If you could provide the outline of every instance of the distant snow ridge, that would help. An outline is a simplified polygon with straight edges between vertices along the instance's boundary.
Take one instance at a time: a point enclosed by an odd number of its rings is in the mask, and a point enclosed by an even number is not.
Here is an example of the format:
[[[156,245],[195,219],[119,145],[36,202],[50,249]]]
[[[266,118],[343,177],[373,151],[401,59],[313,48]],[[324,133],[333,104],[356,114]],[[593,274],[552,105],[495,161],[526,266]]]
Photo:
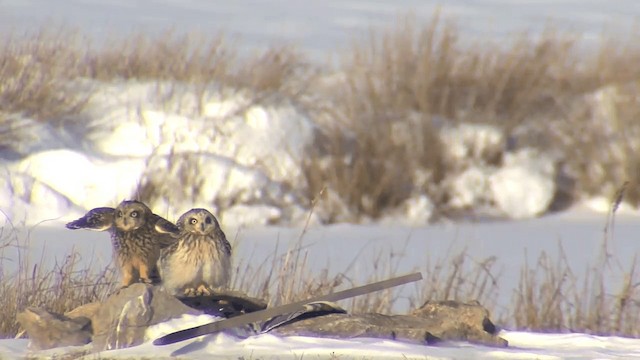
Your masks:
[[[61,126],[39,123],[23,117],[13,121],[16,140],[3,143],[0,155],[4,164],[0,177],[0,198],[2,209],[14,223],[34,224],[46,219],[70,220],[97,206],[114,206],[124,198],[141,197],[148,199],[154,211],[173,219],[193,207],[206,207],[215,212],[227,226],[304,223],[309,213],[309,200],[303,195],[307,183],[302,171],[303,157],[316,138],[316,126],[311,119],[285,100],[274,103],[256,103],[248,93],[214,89],[199,93],[185,85],[131,82],[91,84],[99,90],[80,118],[59,122]],[[463,124],[443,127],[440,132],[451,170],[444,185],[451,196],[450,205],[462,209],[491,207],[510,217],[523,218],[540,215],[549,207],[555,192],[555,165],[552,159],[527,149],[516,152],[507,151],[504,135],[499,129],[486,125]],[[391,209],[384,220],[418,225],[429,222],[436,206],[429,197],[416,190],[398,209]],[[317,210],[313,221],[323,221],[323,211],[349,211],[338,197]]]

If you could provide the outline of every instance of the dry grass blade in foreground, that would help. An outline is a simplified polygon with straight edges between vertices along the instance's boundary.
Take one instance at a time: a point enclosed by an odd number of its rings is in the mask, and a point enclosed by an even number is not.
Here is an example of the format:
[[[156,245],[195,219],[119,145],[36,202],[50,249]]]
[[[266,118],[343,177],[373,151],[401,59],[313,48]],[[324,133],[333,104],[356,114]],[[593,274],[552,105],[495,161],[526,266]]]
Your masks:
[[[339,274],[332,278],[329,275],[328,269],[323,270],[320,274],[314,273],[310,268],[308,262],[309,251],[299,242],[289,247],[283,254],[279,253],[278,247],[261,262],[257,266],[252,264],[251,258],[247,259],[236,259],[236,265],[231,287],[253,295],[268,301],[269,306],[276,306],[331,292],[344,282],[343,276]]]
[[[577,277],[565,258],[564,251],[560,248],[560,255],[555,260],[547,254],[540,254],[535,267],[531,268],[527,262],[523,267],[519,285],[514,295],[514,302],[512,313],[516,328],[520,329],[549,332],[583,332],[601,335],[615,335],[639,337],[640,309],[640,294],[638,290],[640,279],[636,269],[637,262],[635,258],[628,269],[622,269],[612,260],[601,260],[594,266],[588,266],[581,277]],[[612,293],[608,282],[609,278],[622,278],[618,290]]]
[[[615,335],[640,337],[640,275],[637,271],[637,255],[627,267],[623,267],[611,253],[610,246],[615,225],[615,214],[625,193],[627,187],[625,183],[614,200],[603,234],[603,241],[597,262],[593,264],[587,264],[583,277],[578,277],[571,267],[561,243],[555,260],[546,253],[540,254],[535,267],[530,267],[525,252],[525,263],[521,271],[520,283],[514,294],[513,318],[517,328],[538,331],[583,332],[602,335]],[[612,290],[611,279],[618,279],[617,291]]]
[[[475,261],[466,251],[441,256],[433,263],[427,263],[421,270],[426,277],[407,298],[399,297],[397,291],[389,290],[353,299],[346,308],[353,313],[377,312],[388,313],[400,302],[414,308],[429,300],[477,301],[488,309],[500,326],[539,331],[574,331],[609,335],[640,336],[640,294],[637,290],[639,282],[635,260],[627,270],[619,266],[610,255],[603,255],[601,262],[587,269],[584,276],[578,276],[569,266],[561,248],[557,257],[542,253],[534,270],[526,261],[522,268],[520,283],[515,291],[512,306],[508,308],[496,308],[499,291],[510,291],[500,287],[499,277],[494,269],[497,260],[494,256]],[[64,313],[82,304],[103,300],[117,285],[116,273],[110,267],[97,274],[90,272],[90,264],[82,264],[78,253],[73,253],[62,262],[47,269],[27,257],[28,239],[19,240],[15,232],[6,226],[2,230],[2,240],[0,247],[0,300],[4,305],[0,311],[0,337],[14,337],[20,330],[14,316],[28,306],[39,306],[55,312]],[[268,300],[270,307],[340,290],[347,286],[362,285],[350,279],[354,264],[365,261],[373,266],[367,283],[398,275],[398,267],[405,256],[403,252],[385,254],[381,253],[374,259],[363,259],[357,254],[351,264],[336,273],[330,263],[319,273],[311,268],[307,251],[300,240],[281,254],[277,250],[260,264],[253,266],[252,258],[239,260],[231,287]],[[617,293],[609,294],[610,288],[605,279],[624,277]],[[602,254],[609,254],[604,246]]]
[[[433,265],[428,264],[426,268],[426,282],[421,292],[420,300],[453,300],[466,302],[471,301],[477,301],[490,310],[495,308],[499,289],[499,275],[494,268],[497,258],[492,256],[479,260],[474,259],[468,251],[464,250],[454,255],[448,254],[436,260]]]
[[[6,225],[0,229],[0,301],[3,305],[0,309],[0,338],[12,337],[19,333],[20,327],[16,320],[16,315],[27,307],[31,306],[44,308],[57,313],[64,313],[84,304],[105,299],[107,295],[113,291],[117,283],[117,277],[113,268],[109,267],[97,273],[91,271],[91,264],[83,263],[80,254],[76,252],[71,253],[60,263],[49,264],[45,265],[42,258],[35,262],[29,255],[29,238],[21,238],[17,232],[10,226]]]

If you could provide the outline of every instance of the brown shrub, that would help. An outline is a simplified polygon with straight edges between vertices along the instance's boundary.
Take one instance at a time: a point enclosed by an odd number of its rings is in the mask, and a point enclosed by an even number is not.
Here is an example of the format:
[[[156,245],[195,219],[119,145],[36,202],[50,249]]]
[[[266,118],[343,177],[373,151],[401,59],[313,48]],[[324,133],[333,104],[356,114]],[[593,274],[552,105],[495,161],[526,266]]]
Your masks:
[[[90,94],[74,91],[69,82],[77,77],[77,68],[83,59],[78,49],[78,45],[81,41],[80,37],[72,31],[58,31],[54,29],[49,31],[41,31],[24,37],[13,34],[3,38],[0,42],[0,97],[0,107],[5,114],[20,113],[40,121],[59,122],[63,116],[77,113],[82,110],[90,98]],[[0,117],[0,122],[7,121],[5,117]]]

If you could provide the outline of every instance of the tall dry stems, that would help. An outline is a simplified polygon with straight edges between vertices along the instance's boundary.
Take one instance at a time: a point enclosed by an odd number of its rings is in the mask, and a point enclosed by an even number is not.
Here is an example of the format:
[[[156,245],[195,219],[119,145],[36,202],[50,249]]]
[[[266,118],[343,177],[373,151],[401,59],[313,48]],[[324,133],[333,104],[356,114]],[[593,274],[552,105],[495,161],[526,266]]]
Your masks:
[[[6,225],[0,229],[0,301],[3,305],[0,309],[0,338],[11,337],[19,333],[20,327],[16,320],[16,315],[27,307],[41,307],[54,312],[63,313],[90,302],[102,300],[115,289],[117,282],[117,276],[114,269],[110,267],[96,273],[92,268],[91,264],[82,260],[79,252],[72,252],[61,261],[45,267],[43,259],[32,259],[29,255],[29,249],[30,243],[28,237],[23,237],[15,231],[11,225]]]
[[[543,252],[538,258],[536,266],[530,267],[525,255],[525,263],[521,271],[520,283],[514,295],[513,316],[516,328],[540,331],[583,332],[604,335],[640,336],[640,330],[636,325],[640,319],[640,278],[636,270],[637,262],[636,255],[627,267],[622,266],[610,251],[615,223],[615,214],[624,196],[626,183],[619,190],[613,201],[603,233],[603,239],[599,257],[594,264],[588,264],[581,279],[571,267],[561,243],[556,259]],[[610,281],[613,277],[621,280],[616,289],[612,288]]]

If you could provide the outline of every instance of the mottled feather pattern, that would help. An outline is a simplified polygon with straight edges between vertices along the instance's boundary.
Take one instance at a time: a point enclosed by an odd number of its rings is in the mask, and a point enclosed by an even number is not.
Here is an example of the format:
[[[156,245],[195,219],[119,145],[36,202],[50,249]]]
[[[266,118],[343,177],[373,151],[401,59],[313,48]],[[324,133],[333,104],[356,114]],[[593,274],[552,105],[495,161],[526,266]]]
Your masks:
[[[140,281],[148,283],[157,282],[157,279],[152,279],[153,275],[157,273],[157,262],[161,249],[174,243],[180,231],[175,225],[154,213],[142,202],[130,200],[124,200],[115,209],[106,207],[92,209],[83,217],[67,224],[68,229],[86,229],[110,232],[113,249],[122,275],[122,285],[127,286],[135,282]]]
[[[153,227],[152,231],[158,232],[157,242],[161,249],[169,246],[175,243],[180,233],[180,229],[175,225],[171,222],[155,214],[152,214],[149,223]]]
[[[99,231],[104,231],[109,230],[113,226],[115,209],[110,207],[102,207],[98,208],[94,208],[82,217],[66,224],[66,228],[74,230],[79,229],[85,229]]]
[[[200,289],[205,292],[215,288],[226,287],[231,275],[231,247],[216,218],[208,211],[204,209],[192,209],[179,218],[177,223],[180,233],[178,241],[162,251],[159,263],[163,285],[169,292],[180,294],[191,289]]]
[[[123,231],[116,229],[111,235],[112,244],[119,259],[125,260],[135,256],[146,258],[157,257],[159,253],[159,249],[152,235],[144,228],[132,231]]]
[[[219,247],[223,249],[224,253],[229,256],[231,255],[231,246],[222,230],[216,217],[205,209],[196,208],[198,209],[193,209],[187,212],[180,217],[177,222],[177,225],[180,239],[188,234],[194,234],[193,230],[190,226],[189,221],[194,214],[199,214],[202,216],[211,218],[211,225],[208,230],[208,238],[215,242]]]

